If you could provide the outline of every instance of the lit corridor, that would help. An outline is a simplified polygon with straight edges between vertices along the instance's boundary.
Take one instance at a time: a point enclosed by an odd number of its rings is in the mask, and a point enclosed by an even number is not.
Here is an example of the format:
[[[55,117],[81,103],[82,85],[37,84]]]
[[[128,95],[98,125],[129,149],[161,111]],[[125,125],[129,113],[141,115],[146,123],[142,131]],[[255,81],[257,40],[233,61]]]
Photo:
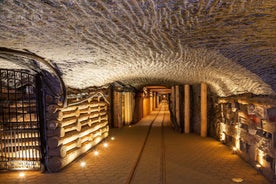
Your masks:
[[[62,170],[57,173],[41,173],[37,171],[26,171],[25,176],[20,177],[18,172],[13,172],[1,173],[0,184],[23,183],[46,184],[50,183],[59,184],[69,183],[88,184],[102,184],[106,183],[121,184],[129,183],[138,184],[175,184],[179,183],[198,184],[224,184],[237,182],[241,182],[245,184],[260,184],[269,183],[266,179],[251,166],[245,162],[237,155],[232,153],[229,147],[211,138],[204,138],[194,134],[180,134],[171,128],[170,115],[166,104],[162,102],[158,109],[157,107],[151,114],[144,118],[138,123],[134,125],[110,130],[110,135],[103,142]]]
[[[84,183],[103,184],[230,184],[236,183],[249,184],[276,183],[276,0],[96,0],[0,0],[0,184],[19,184],[23,183],[38,184],[80,184]]]

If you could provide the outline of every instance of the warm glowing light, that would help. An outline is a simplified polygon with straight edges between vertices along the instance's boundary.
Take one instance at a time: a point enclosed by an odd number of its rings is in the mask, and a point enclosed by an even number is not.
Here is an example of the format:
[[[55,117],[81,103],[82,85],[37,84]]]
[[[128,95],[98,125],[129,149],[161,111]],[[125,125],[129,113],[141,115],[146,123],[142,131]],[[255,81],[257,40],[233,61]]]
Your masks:
[[[111,140],[115,140],[115,137],[111,137]]]
[[[264,152],[262,150],[258,150],[258,159],[259,165],[263,165],[264,163],[263,156],[264,158]]]
[[[236,147],[237,150],[240,149],[240,142],[238,138],[236,141],[235,149]]]
[[[104,143],[103,145],[106,149],[108,147],[108,143]]]
[[[226,139],[226,136],[224,132],[222,132],[221,135],[221,140],[223,143]]]
[[[130,124],[129,127],[132,127]]]
[[[226,130],[226,125],[223,123],[221,123],[220,126],[220,140],[221,142],[225,142],[226,138],[225,132]]]
[[[257,169],[258,168],[261,168],[262,167],[261,164],[256,164]]]
[[[90,146],[92,145],[88,144],[86,145],[85,146],[85,150],[88,150],[92,147]]]
[[[101,137],[97,137],[94,141],[97,145],[102,139]]]
[[[78,156],[77,152],[74,152],[68,155],[68,160],[72,161]]]
[[[24,172],[20,172],[19,175],[20,179],[21,178],[25,177],[25,173]]]
[[[238,148],[237,147],[233,147],[232,146],[233,154],[237,153]]]
[[[94,155],[97,156],[99,155],[99,152],[98,151],[94,151]]]
[[[86,165],[86,164],[83,160],[80,164],[81,167],[85,167]]]
[[[234,107],[233,109],[232,107],[232,112],[236,112],[237,110],[238,109]]]

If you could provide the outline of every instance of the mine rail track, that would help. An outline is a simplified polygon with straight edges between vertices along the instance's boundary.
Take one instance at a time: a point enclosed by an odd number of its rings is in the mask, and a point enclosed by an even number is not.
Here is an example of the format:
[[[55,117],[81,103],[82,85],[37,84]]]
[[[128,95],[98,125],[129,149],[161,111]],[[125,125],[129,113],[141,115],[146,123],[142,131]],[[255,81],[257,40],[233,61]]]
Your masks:
[[[128,179],[126,183],[129,184],[134,183],[135,179],[135,176],[142,157],[145,156],[144,153],[146,147],[148,143],[148,140],[151,134],[153,125],[156,123],[158,123],[156,118],[162,116],[161,129],[161,138],[160,164],[160,174],[159,183],[161,184],[165,184],[166,182],[166,166],[165,147],[165,140],[164,125],[165,113],[165,109],[167,112],[167,106],[164,105],[164,101],[161,105],[157,114],[150,123],[149,127],[148,128],[147,133],[144,140],[137,158],[131,171],[129,175]]]

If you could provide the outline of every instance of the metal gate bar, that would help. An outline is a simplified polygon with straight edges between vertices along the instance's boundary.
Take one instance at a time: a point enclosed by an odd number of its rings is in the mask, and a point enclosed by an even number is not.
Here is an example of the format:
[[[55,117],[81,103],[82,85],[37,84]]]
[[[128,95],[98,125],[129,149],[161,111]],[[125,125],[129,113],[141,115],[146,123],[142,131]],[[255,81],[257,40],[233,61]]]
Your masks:
[[[27,71],[17,70],[0,69],[0,86],[1,90],[0,93],[0,134],[0,169],[16,170],[21,169],[40,169],[41,152],[40,131],[40,126],[38,106],[38,98],[36,84],[36,79],[35,75],[31,74]]]

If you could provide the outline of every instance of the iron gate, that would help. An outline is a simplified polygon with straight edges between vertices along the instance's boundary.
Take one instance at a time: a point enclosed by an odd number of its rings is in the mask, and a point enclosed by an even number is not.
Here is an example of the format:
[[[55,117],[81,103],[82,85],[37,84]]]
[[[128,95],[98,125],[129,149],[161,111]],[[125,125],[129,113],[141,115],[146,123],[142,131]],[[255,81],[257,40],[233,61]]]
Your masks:
[[[25,169],[40,169],[41,153],[40,124],[38,106],[38,99],[37,80],[35,75],[25,70],[16,70],[0,69],[0,81],[1,79],[0,88],[0,153],[0,169],[16,170]]]

